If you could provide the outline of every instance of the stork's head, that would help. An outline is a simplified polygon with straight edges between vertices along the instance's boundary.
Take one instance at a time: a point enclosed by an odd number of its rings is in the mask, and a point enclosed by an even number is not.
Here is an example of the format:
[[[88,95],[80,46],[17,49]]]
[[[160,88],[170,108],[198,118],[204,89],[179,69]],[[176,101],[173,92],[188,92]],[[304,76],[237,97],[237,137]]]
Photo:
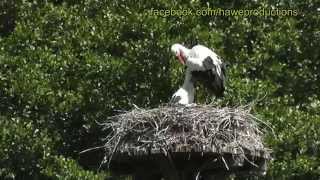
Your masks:
[[[186,53],[188,53],[184,51],[186,51],[186,48],[180,44],[175,44],[171,46],[171,51],[173,52],[180,62],[180,63],[184,65],[186,61]]]

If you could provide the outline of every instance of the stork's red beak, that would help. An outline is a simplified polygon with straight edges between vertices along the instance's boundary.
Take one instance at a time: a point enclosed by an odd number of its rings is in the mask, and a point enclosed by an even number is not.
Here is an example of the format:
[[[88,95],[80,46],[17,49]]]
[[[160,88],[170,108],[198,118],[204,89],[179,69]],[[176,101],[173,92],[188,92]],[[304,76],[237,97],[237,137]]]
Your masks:
[[[181,50],[180,52],[177,56],[179,61],[180,61],[181,64],[185,65],[185,58]]]

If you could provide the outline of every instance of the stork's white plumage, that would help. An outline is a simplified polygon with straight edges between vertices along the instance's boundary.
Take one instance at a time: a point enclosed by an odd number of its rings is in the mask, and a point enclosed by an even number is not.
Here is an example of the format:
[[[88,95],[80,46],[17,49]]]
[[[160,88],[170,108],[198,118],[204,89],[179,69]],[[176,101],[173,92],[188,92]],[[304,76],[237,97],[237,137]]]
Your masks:
[[[180,44],[175,44],[171,46],[171,50],[176,56],[181,63],[187,66],[187,67],[191,72],[192,77],[190,78],[202,83],[206,87],[210,90],[217,96],[222,96],[225,89],[225,84],[226,68],[220,57],[213,51],[206,47],[202,45],[197,45],[190,49],[187,48]]]
[[[192,104],[194,101],[194,85],[192,81],[192,75],[190,69],[187,68],[185,75],[184,83],[183,83],[182,87],[179,88],[173,95],[171,99],[170,103],[176,104],[180,104],[185,105]]]

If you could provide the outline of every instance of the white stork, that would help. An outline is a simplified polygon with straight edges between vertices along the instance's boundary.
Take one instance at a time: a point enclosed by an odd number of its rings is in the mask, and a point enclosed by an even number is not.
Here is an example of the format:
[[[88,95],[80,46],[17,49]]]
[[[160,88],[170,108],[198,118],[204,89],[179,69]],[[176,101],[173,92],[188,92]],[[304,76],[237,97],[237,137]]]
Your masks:
[[[170,103],[175,104],[180,104],[185,105],[192,104],[194,101],[194,95],[195,91],[194,88],[194,84],[192,80],[192,75],[190,69],[187,68],[186,70],[184,82],[182,86],[174,93],[170,101]]]
[[[175,44],[171,46],[171,50],[182,64],[187,66],[187,72],[191,73],[192,76],[189,78],[201,82],[204,86],[210,90],[218,97],[222,97],[225,89],[226,66],[225,65],[217,54],[208,48],[202,45],[197,45],[189,49],[180,44]]]

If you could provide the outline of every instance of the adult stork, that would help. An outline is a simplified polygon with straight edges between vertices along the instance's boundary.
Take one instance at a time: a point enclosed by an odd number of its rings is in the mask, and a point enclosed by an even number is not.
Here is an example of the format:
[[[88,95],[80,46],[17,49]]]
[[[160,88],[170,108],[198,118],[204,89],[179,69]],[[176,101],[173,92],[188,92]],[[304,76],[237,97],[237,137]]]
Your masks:
[[[202,45],[197,45],[189,49],[180,44],[175,44],[171,46],[171,50],[176,56],[180,62],[182,64],[187,66],[187,70],[190,71],[192,76],[189,78],[200,82],[213,93],[216,97],[222,97],[225,89],[226,69],[225,63],[222,60],[215,52],[206,47]]]
[[[192,72],[187,68],[185,73],[185,77],[183,85],[174,93],[170,101],[171,104],[180,104],[185,105],[192,104],[194,101],[194,94],[195,92],[194,87],[194,83],[192,77]]]

